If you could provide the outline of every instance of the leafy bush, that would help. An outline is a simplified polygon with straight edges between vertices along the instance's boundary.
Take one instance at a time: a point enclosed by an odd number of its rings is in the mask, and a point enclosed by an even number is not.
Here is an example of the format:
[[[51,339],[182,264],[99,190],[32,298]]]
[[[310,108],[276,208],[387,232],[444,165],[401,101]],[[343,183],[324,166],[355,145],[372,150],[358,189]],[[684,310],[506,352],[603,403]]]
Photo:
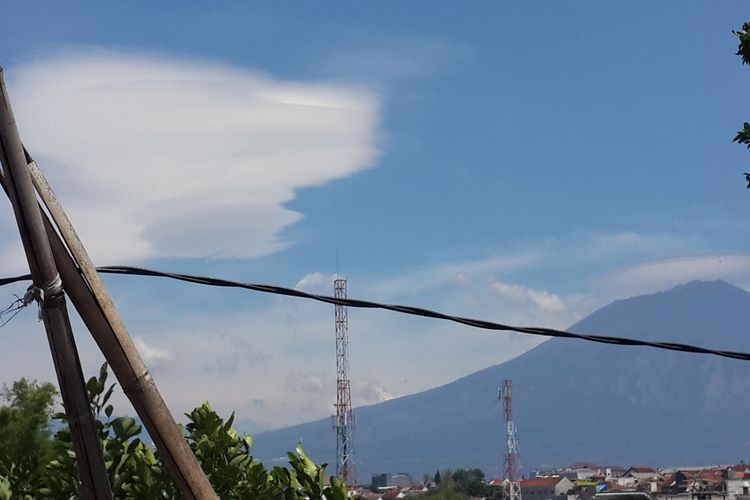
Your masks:
[[[270,472],[251,456],[252,437],[239,435],[232,427],[234,414],[225,422],[207,402],[186,415],[189,420],[184,430],[189,444],[219,497],[223,499],[244,498],[298,500],[309,498],[313,500],[343,500],[347,498],[346,484],[331,476],[328,486],[325,481],[325,464],[318,466],[305,455],[298,445],[295,453],[288,453],[290,468],[276,466]],[[181,498],[158,453],[141,440],[142,426],[131,417],[123,416],[113,418],[114,408],[108,403],[116,384],[107,385],[108,370],[106,362],[101,368],[99,376],[90,378],[87,385],[92,411],[97,416],[97,425],[110,482],[114,498],[148,500]],[[63,424],[47,444],[49,452],[44,455],[46,462],[32,470],[25,470],[18,475],[16,461],[23,462],[23,456],[8,457],[4,449],[0,450],[0,500],[36,498],[72,499],[79,498],[80,482],[69,429]],[[53,403],[51,396],[46,406],[36,409],[47,415]],[[65,413],[58,413],[52,417],[66,425]],[[0,436],[7,431],[0,420]],[[37,435],[46,436],[46,429],[42,429]]]
[[[36,487],[36,479],[44,470],[45,465],[51,456],[52,448],[50,441],[49,424],[56,391],[52,384],[40,384],[23,378],[13,383],[11,387],[4,386],[0,392],[7,405],[0,407],[0,478],[0,499],[6,498],[5,490],[10,490],[10,484],[20,497],[32,495]]]

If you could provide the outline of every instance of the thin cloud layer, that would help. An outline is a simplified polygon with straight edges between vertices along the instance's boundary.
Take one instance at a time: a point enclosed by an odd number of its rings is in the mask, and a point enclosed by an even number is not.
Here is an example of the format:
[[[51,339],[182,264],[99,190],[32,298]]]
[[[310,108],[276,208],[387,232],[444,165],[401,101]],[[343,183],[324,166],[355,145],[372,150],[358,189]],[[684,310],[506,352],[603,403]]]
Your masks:
[[[213,309],[213,302],[192,310],[159,310],[128,326],[172,410],[179,416],[207,399],[222,415],[235,411],[248,430],[260,431],[324,417],[334,412],[336,368],[333,307],[327,304],[275,296],[258,309]],[[551,244],[473,260],[442,261],[400,273],[350,276],[350,290],[357,290],[353,296],[393,303],[415,304],[455,314],[514,324],[566,328],[585,315],[615,299],[665,289],[695,279],[723,279],[741,285],[750,282],[750,257],[743,255],[716,254],[667,258],[658,257],[670,251],[667,244],[637,246],[634,241],[674,242],[676,255],[686,246],[676,236],[601,234],[561,248]],[[371,310],[349,309],[349,350],[353,405],[358,406],[372,404],[443,384],[482,368],[506,361],[543,342],[542,338],[504,332],[489,332],[451,323]],[[42,380],[55,379],[49,363],[29,363],[48,350],[33,310],[28,310],[4,328],[8,350],[0,371],[5,381],[21,375]],[[580,275],[575,289],[556,287],[553,282],[540,286],[533,276],[564,264],[573,265]],[[335,275],[320,271],[301,275],[296,287],[329,295]],[[96,345],[83,334],[79,346],[89,374],[99,368]],[[589,268],[596,241],[622,242],[626,246],[602,245],[597,255],[610,264],[603,273]],[[121,303],[124,315],[144,313],[127,297]],[[622,265],[622,255],[634,247],[629,266]],[[126,404],[121,394],[116,397],[118,407]],[[649,256],[639,249],[645,246],[652,249]],[[571,259],[576,253],[585,256],[579,260]]]
[[[56,190],[97,262],[132,262],[154,257],[249,258],[276,253],[293,243],[283,238],[283,229],[300,220],[303,215],[285,207],[298,189],[321,185],[375,165],[381,111],[378,96],[367,90],[353,86],[282,81],[263,74],[221,64],[92,50],[62,54],[8,69],[9,87],[22,136]]]
[[[611,293],[616,292],[620,297],[653,292],[668,289],[680,284],[696,280],[703,280],[707,281],[721,279],[739,286],[747,286],[750,282],[750,256],[733,254],[717,254],[713,255],[690,256],[656,260],[642,263],[610,272],[601,277],[597,281],[598,287]]]
[[[677,236],[617,234],[592,236],[562,248],[552,245],[472,260],[438,262],[402,273],[350,276],[350,286],[357,290],[356,297],[394,303],[413,304],[461,315],[513,324],[567,328],[592,311],[618,298],[665,289],[690,280],[724,278],[739,285],[736,278],[750,278],[750,261],[746,255],[723,255],[661,259],[672,243],[675,254],[692,247]],[[193,326],[173,325],[174,336],[167,338],[182,345],[176,353],[182,366],[162,375],[171,385],[169,394],[180,408],[192,404],[198,394],[208,394],[215,406],[225,411],[237,410],[239,418],[250,418],[252,431],[278,427],[329,416],[335,396],[335,348],[333,306],[276,297],[263,311],[239,313],[232,317],[183,317],[179,319]],[[489,332],[450,323],[371,310],[349,309],[349,347],[352,399],[355,406],[373,404],[443,384],[479,369],[508,360],[539,344],[544,338],[504,332]],[[552,267],[560,267],[567,260],[580,274],[576,289],[536,286],[525,274],[545,273]],[[265,361],[243,359],[228,363],[212,345],[224,340],[231,351],[239,350],[244,342],[265,353]],[[297,288],[331,295],[333,274],[318,271],[301,276]],[[189,368],[198,359],[233,366],[231,381],[217,371],[194,373]],[[599,272],[588,267],[599,242],[597,257],[615,267],[626,257],[633,264],[618,271]],[[188,382],[189,393],[172,381]],[[235,332],[232,337],[217,335],[216,330]],[[569,257],[575,254],[585,255],[577,261]],[[248,403],[254,399],[264,404]]]

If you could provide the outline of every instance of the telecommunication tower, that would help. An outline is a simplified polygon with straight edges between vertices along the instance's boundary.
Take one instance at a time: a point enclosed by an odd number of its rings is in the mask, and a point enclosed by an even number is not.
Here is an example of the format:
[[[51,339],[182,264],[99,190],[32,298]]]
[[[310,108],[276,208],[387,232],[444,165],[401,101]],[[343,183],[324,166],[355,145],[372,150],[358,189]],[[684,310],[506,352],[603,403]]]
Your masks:
[[[522,500],[519,476],[519,449],[516,429],[512,415],[512,394],[511,389],[512,385],[510,380],[504,380],[502,387],[498,391],[499,399],[502,401],[506,426],[507,442],[505,460],[505,469],[506,491],[508,500]]]
[[[352,410],[348,359],[348,315],[346,306],[335,304],[335,313],[336,354],[337,380],[336,415],[332,417],[337,436],[337,450],[336,471],[337,477],[351,485],[356,483],[356,470],[353,458],[353,450],[352,435],[355,424]],[[334,282],[334,294],[335,298],[343,299],[347,298],[347,279],[337,278]]]

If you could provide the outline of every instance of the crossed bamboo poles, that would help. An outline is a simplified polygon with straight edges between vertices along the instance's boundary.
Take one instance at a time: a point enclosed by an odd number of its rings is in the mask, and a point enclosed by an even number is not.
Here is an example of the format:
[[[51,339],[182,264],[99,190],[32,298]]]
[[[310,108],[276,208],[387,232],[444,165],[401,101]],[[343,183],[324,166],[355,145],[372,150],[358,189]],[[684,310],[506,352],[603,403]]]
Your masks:
[[[218,499],[216,494],[165,403],[125,327],[108,293],[73,226],[40,170],[22,144],[12,111],[2,68],[0,69],[0,183],[11,201],[33,281],[25,300],[38,302],[50,347],[78,464],[83,497],[93,499],[112,499],[112,494],[93,415],[90,408],[79,358],[68,315],[65,296],[67,294],[104,356],[155,444],[173,480],[186,499]]]

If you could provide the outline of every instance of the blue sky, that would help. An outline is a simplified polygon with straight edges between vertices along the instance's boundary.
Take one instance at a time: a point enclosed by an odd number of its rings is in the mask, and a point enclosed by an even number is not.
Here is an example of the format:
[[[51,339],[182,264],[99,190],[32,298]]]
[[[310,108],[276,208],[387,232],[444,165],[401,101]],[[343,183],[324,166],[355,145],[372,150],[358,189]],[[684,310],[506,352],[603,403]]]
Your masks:
[[[667,288],[692,279],[722,279],[750,288],[749,231],[743,215],[750,200],[743,178],[750,156],[730,140],[748,117],[748,70],[740,65],[732,32],[749,17],[742,2],[492,2],[462,4],[445,2],[299,3],[148,3],[20,2],[4,9],[11,21],[0,32],[0,55],[22,136],[65,204],[97,264],[131,264],[330,292],[336,269],[349,279],[350,296],[414,304],[507,322],[565,327],[611,300]],[[112,293],[170,405],[179,413],[207,399],[223,412],[235,409],[251,430],[261,430],[328,415],[334,398],[333,310],[299,301],[124,277],[109,277]],[[512,334],[491,334],[383,313],[351,311],[350,343],[354,402],[363,405],[422,390],[518,355],[539,341]],[[1,331],[8,340],[0,361],[0,379],[54,378],[40,326],[29,311]],[[10,215],[0,223],[0,274],[7,275],[26,270]],[[84,369],[93,372],[102,360],[80,332]]]

